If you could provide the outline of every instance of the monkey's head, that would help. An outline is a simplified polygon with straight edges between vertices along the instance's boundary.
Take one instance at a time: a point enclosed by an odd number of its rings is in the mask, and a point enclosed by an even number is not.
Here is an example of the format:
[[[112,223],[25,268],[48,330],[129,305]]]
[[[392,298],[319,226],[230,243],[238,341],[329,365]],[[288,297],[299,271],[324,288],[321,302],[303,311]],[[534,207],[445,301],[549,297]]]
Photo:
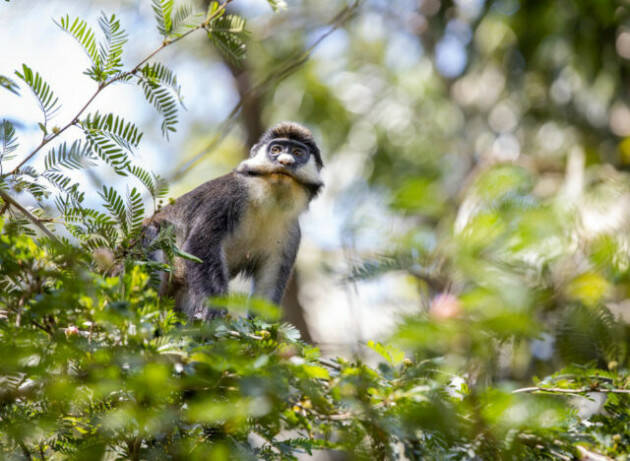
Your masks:
[[[317,195],[323,186],[323,182],[320,176],[320,172],[323,166],[320,151],[314,140],[312,133],[306,128],[294,122],[282,122],[265,132],[256,144],[250,149],[250,157],[239,165],[236,170],[239,174],[254,176],[260,176],[280,174],[288,176],[308,190],[313,196]]]

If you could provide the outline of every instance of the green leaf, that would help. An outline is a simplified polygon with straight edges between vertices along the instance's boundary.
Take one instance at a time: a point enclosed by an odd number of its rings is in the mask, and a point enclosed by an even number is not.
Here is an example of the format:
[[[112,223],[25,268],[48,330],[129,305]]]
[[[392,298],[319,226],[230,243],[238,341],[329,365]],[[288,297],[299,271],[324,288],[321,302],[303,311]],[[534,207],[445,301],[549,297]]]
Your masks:
[[[69,147],[65,142],[49,151],[45,158],[45,170],[52,170],[57,171],[61,168],[74,169],[82,169],[93,165],[92,159],[94,158],[91,150],[89,146],[79,140],[75,140]]]
[[[47,181],[61,192],[65,194],[67,199],[72,202],[75,206],[83,202],[85,197],[85,193],[79,190],[80,186],[79,182],[72,184],[70,178],[57,170],[53,170],[49,171],[45,171],[42,175]]]
[[[181,94],[181,87],[178,83],[176,76],[174,72],[159,62],[156,62],[151,64],[147,64],[142,67],[140,71],[144,79],[156,85],[162,85],[173,91],[181,105],[184,106],[183,101],[183,97]]]
[[[67,16],[61,18],[59,22],[54,21],[56,25],[69,34],[79,42],[90,59],[93,66],[97,65],[99,61],[99,56],[97,50],[96,39],[93,30],[88,26],[87,22],[77,17],[71,24],[68,14]]]
[[[303,365],[302,368],[306,373],[309,377],[317,379],[330,379],[330,375],[327,369],[320,366],[312,365]]]
[[[158,63],[150,65],[148,64],[141,69],[141,74],[138,78],[138,84],[143,88],[146,100],[153,105],[158,112],[164,117],[161,126],[163,135],[168,139],[169,132],[175,132],[175,126],[178,122],[178,100],[181,105],[181,99],[180,89],[175,76],[169,69]]]
[[[367,342],[367,346],[383,357],[390,365],[395,366],[399,364],[404,360],[405,356],[404,352],[390,345],[388,346],[384,346],[381,344],[371,340]]]
[[[106,135],[124,149],[131,151],[139,145],[143,134],[133,122],[126,122],[123,118],[113,114],[102,114],[96,112],[87,116],[81,123],[82,128],[90,133],[94,133],[99,132]]]
[[[0,121],[0,161],[7,160],[14,157],[9,155],[16,150],[19,145],[17,141],[15,129],[13,125],[10,121],[4,119]]]
[[[19,88],[17,84],[11,79],[3,75],[0,75],[0,87],[1,87],[19,96]]]
[[[108,76],[118,73],[122,67],[122,62],[121,58],[123,50],[123,46],[127,41],[127,36],[125,31],[121,27],[119,21],[114,14],[109,17],[102,11],[99,21],[99,25],[105,37],[105,41],[99,45],[98,55],[102,70]]]
[[[229,14],[227,15],[222,15],[213,20],[207,29],[208,36],[216,48],[228,59],[236,65],[244,58],[246,51],[246,47],[245,42],[250,34],[245,28],[246,23],[245,19],[237,15]]]
[[[203,261],[199,258],[176,247],[175,247],[174,251],[174,255],[190,261],[198,263],[202,263]]]
[[[39,73],[35,72],[35,74],[26,64],[22,64],[22,73],[15,71],[16,75],[26,83],[31,89],[38,100],[45,119],[44,126],[52,118],[60,107],[58,99],[54,94],[49,85],[42,78]]]
[[[190,5],[185,4],[178,7],[173,18],[172,25],[172,29],[173,35],[178,35],[177,32],[181,29],[186,27],[190,27],[194,24],[190,24],[189,20],[193,15],[193,11]]]
[[[125,236],[129,235],[129,230],[127,214],[124,201],[117,191],[112,187],[103,186],[102,190],[98,193],[103,199],[105,208],[109,211],[111,215],[117,222]]]
[[[89,146],[99,157],[113,168],[116,173],[122,176],[126,176],[130,163],[129,157],[125,151],[114,138],[108,132],[97,130],[87,130],[85,133],[87,142]]]
[[[139,179],[149,192],[154,201],[165,197],[168,191],[168,186],[165,179],[138,166],[134,166],[128,171],[134,176]]]
[[[173,29],[172,13],[174,4],[174,0],[152,0],[152,8],[154,12],[154,16],[157,23],[157,27],[160,34],[165,38],[169,36]]]
[[[136,235],[142,228],[144,217],[144,206],[141,193],[134,187],[127,195],[127,225],[130,235]]]

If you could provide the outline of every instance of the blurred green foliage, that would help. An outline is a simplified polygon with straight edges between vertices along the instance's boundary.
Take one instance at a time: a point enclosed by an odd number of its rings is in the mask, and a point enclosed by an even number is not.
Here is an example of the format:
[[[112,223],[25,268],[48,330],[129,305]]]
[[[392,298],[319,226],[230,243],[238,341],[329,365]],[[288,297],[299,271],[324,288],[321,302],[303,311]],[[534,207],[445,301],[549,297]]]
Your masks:
[[[356,194],[363,187],[384,197],[385,211],[406,223],[339,279],[353,283],[401,272],[422,298],[414,314],[402,317],[387,341],[366,343],[379,365],[369,367],[363,359],[323,359],[317,348],[303,343],[293,326],[278,322],[278,307],[237,296],[214,300],[232,314],[208,324],[187,324],[168,298],[158,296],[151,282],[156,270],[170,267],[152,264],[136,246],[144,209],[134,188],[126,201],[111,187],[102,190],[106,212],[82,207],[78,187],[62,181],[60,190],[65,226],[83,245],[36,236],[16,206],[1,194],[5,218],[0,236],[0,454],[8,459],[288,459],[317,450],[330,450],[350,459],[625,459],[630,451],[629,296],[630,291],[628,146],[630,133],[627,82],[630,53],[630,7],[621,2],[480,0],[401,2],[366,1],[337,34],[333,50],[316,56],[264,94],[263,119],[296,118],[315,128],[332,169],[359,154],[351,179],[337,187],[337,200],[360,205],[374,196]],[[331,13],[322,2],[306,0],[274,16],[274,31],[249,42],[248,72],[262,79],[311,41],[312,29]],[[103,150],[100,160],[139,179],[156,200],[165,195],[159,178],[120,160],[127,134],[140,142],[134,126],[112,117],[83,123],[88,136],[98,130],[117,146],[114,159]],[[26,189],[41,205],[55,187],[30,181],[31,169],[3,175],[0,192],[14,196]],[[180,86],[167,68],[146,67],[140,79],[149,97],[164,84],[176,89],[161,96],[173,107]],[[243,58],[244,22],[229,15],[221,25],[235,27],[237,37],[214,33],[213,42],[231,61]],[[117,78],[123,39],[113,18],[103,17],[102,27],[117,29],[110,74],[103,70],[108,55],[93,53],[96,79]],[[155,1],[159,29],[167,41],[182,36],[173,26],[171,1]],[[78,144],[50,157],[63,167],[84,168],[82,157],[97,158]],[[0,162],[20,154],[11,122],[0,124]],[[31,71],[22,80],[49,103],[50,89]],[[354,224],[352,209],[346,213],[344,230],[357,240],[371,230]],[[160,248],[182,258],[168,234],[163,236]],[[164,114],[165,131],[175,130],[173,112]],[[16,92],[17,84],[0,75],[1,88]],[[177,16],[182,22],[192,14],[184,7]],[[43,204],[34,216],[43,227]],[[78,41],[90,51],[92,41],[84,37]]]

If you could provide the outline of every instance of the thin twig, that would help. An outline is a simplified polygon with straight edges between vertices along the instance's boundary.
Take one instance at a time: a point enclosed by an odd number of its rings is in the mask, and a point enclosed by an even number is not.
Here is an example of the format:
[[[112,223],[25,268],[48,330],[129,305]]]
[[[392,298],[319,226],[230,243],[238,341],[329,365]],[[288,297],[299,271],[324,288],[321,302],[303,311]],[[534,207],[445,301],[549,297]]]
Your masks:
[[[8,204],[18,209],[24,216],[41,230],[47,236],[51,239],[59,243],[60,242],[54,234],[44,226],[41,220],[34,215],[4,191],[0,190],[0,197]]]
[[[318,361],[320,364],[329,368],[333,369],[337,371],[341,371],[342,367],[338,364],[330,360],[323,358],[319,358]]]
[[[626,394],[630,394],[630,389],[610,389],[595,387],[584,387],[575,389],[561,388],[549,388],[534,386],[528,387],[514,390],[512,393],[537,392],[565,393],[568,394],[577,394],[593,392],[605,393]]]

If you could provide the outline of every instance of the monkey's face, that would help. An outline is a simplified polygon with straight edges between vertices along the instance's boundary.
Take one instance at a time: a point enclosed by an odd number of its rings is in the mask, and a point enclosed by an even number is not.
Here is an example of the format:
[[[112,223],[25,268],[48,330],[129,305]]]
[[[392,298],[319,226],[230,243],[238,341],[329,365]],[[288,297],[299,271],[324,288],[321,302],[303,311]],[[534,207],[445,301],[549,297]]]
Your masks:
[[[252,156],[240,164],[236,171],[242,174],[254,176],[274,175],[278,174],[287,176],[307,188],[313,193],[317,193],[323,185],[320,175],[320,170],[315,159],[307,145],[297,140],[288,138],[275,138],[267,143],[255,145],[252,151]]]
[[[309,159],[309,150],[306,145],[298,141],[287,139],[279,138],[274,140],[267,145],[267,157],[273,164],[277,164],[284,168],[292,171],[296,171],[305,165]]]

